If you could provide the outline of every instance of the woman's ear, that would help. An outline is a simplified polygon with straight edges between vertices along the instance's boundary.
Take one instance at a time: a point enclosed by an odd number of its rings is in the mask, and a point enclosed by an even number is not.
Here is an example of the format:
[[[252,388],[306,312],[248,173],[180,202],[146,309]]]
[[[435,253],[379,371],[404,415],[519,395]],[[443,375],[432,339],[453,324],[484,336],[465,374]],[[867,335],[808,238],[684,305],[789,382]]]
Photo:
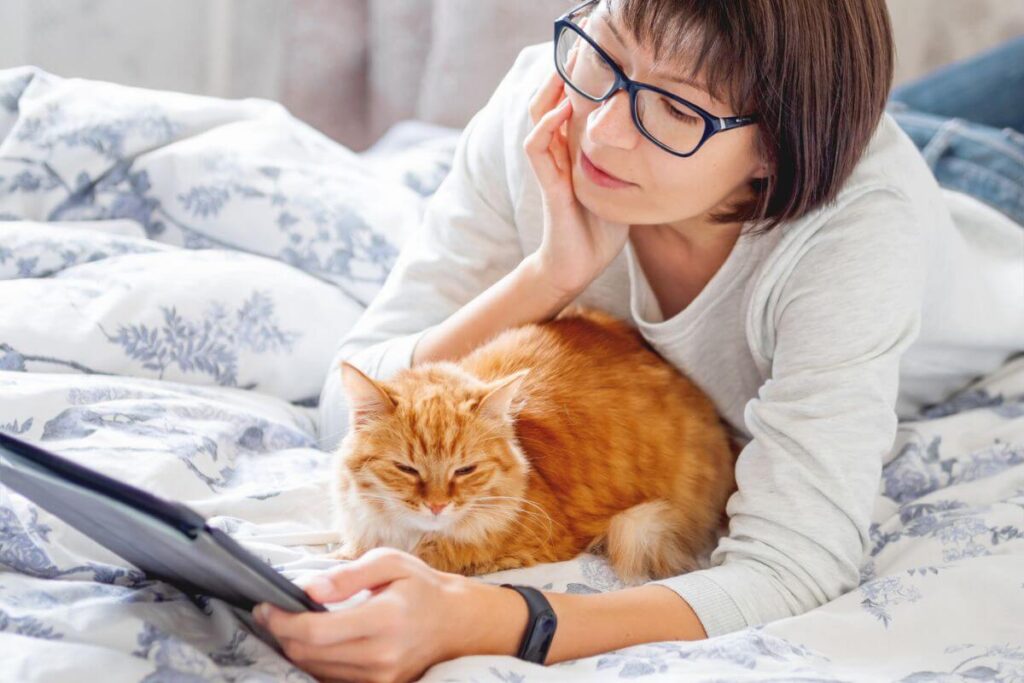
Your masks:
[[[765,148],[763,140],[763,133],[758,129],[755,136],[754,143],[754,156],[750,178],[752,180],[761,180],[767,178],[775,173],[774,163],[770,161],[768,152]]]
[[[754,161],[753,168],[751,175],[751,180],[760,180],[768,177],[774,173],[774,165],[768,159],[760,144],[757,144],[756,157]]]

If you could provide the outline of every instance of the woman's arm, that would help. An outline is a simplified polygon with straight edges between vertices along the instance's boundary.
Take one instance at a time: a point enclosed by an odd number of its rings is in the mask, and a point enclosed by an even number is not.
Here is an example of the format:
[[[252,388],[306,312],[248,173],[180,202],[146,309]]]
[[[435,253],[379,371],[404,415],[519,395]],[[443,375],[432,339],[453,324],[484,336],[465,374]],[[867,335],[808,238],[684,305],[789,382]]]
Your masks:
[[[509,122],[517,120],[515,109],[525,101],[523,90],[530,87],[531,55],[523,51],[484,107],[470,119],[457,143],[451,169],[427,204],[421,222],[413,227],[384,283],[350,331],[341,339],[329,367],[320,398],[319,420],[321,448],[332,449],[348,429],[348,410],[341,384],[340,363],[346,359],[372,378],[383,380],[412,364],[413,351],[422,337],[432,334],[426,356],[445,355],[442,345],[451,335],[436,336],[429,331],[517,268],[524,256],[515,224],[505,156]],[[533,290],[521,272],[504,283],[506,301],[517,286]]]
[[[534,322],[542,322],[553,317],[575,299],[579,292],[559,289],[552,284],[552,278],[547,274],[536,253],[528,256],[511,272],[444,321],[426,331],[415,346],[411,364],[442,360],[456,360],[503,330]]]
[[[266,604],[257,605],[253,616],[277,638],[287,656],[304,670],[320,678],[389,683],[417,680],[434,664],[468,654],[516,655],[529,616],[525,601],[517,592],[476,579],[433,569],[416,556],[391,548],[375,548],[304,587],[312,598],[326,604],[343,602],[369,590],[367,600],[326,612],[290,613]],[[545,593],[558,617],[558,626],[546,664],[586,656],[645,642],[704,638],[699,621],[685,603],[658,586],[642,586],[609,593],[584,595]]]
[[[737,490],[728,502],[729,534],[722,538],[711,557],[712,567],[656,582],[674,590],[695,610],[710,637],[803,613],[826,603],[857,586],[860,568],[869,547],[869,528],[884,459],[894,444],[898,419],[895,411],[902,355],[919,335],[926,278],[924,230],[911,202],[886,190],[855,197],[799,247],[799,258],[772,261],[753,296],[757,336],[749,341],[770,367],[770,376],[744,408],[744,420],[752,438],[738,456],[735,468]]]
[[[544,593],[556,614],[559,623],[545,663],[549,664],[593,655],[642,643],[675,640],[697,640],[707,638],[702,625],[689,605],[666,588],[655,585],[644,585],[611,592],[594,594]],[[462,599],[452,603],[464,607],[461,619],[466,625],[453,640],[451,657],[479,654],[516,654],[525,629],[528,613],[525,601],[517,592],[487,583],[466,580],[459,587]]]

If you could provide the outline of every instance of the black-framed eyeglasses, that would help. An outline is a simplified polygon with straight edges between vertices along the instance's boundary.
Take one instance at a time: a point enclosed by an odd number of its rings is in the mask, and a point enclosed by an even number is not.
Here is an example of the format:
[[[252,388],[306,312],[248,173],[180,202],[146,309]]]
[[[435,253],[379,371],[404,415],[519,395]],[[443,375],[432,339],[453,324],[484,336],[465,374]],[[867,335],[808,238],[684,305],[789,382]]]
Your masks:
[[[724,131],[756,123],[756,115],[725,117],[715,116],[688,100],[658,87],[629,79],[618,64],[589,36],[573,21],[577,14],[601,0],[587,0],[558,18],[554,24],[555,66],[563,80],[579,94],[592,102],[603,102],[624,88],[629,95],[633,122],[644,136],[669,153],[682,157],[692,156],[711,137]],[[571,79],[566,65],[574,49],[577,53]]]

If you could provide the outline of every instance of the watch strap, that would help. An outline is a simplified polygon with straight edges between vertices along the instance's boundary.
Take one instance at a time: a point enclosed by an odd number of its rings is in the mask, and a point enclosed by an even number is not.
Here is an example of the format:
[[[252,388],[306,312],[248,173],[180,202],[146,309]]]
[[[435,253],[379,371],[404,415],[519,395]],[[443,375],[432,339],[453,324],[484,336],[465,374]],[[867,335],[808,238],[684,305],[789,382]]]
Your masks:
[[[528,622],[521,641],[517,657],[526,661],[543,664],[551,645],[557,625],[557,618],[554,611],[549,602],[540,590],[529,586],[504,583],[500,586],[515,590],[525,599],[529,612]]]

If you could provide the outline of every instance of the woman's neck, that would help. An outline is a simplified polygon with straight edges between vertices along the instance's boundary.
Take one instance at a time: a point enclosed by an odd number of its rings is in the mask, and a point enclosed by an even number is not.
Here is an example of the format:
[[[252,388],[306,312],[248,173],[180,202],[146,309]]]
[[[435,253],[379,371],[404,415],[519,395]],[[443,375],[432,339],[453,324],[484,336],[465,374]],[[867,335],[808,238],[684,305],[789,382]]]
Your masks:
[[[684,254],[688,257],[703,255],[715,260],[714,256],[723,256],[729,254],[739,237],[743,224],[739,223],[724,224],[716,223],[703,217],[669,224],[645,225],[630,225],[630,240],[642,240],[647,244],[658,244],[669,253]]]

